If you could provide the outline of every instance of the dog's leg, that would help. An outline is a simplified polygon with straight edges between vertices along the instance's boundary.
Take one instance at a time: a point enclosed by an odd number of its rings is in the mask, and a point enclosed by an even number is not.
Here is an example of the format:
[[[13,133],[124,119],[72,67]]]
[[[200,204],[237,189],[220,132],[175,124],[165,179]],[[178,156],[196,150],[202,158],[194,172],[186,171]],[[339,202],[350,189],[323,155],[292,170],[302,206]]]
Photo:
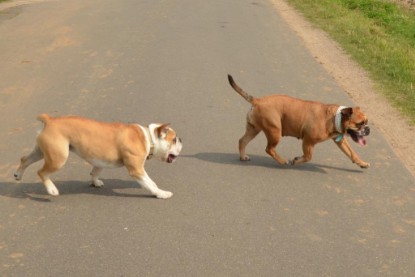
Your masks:
[[[173,194],[172,192],[166,191],[159,189],[155,182],[148,176],[144,169],[145,157],[141,158],[133,157],[130,156],[128,159],[124,160],[124,164],[128,171],[130,176],[138,182],[141,187],[146,189],[158,198],[165,199],[170,198]]]
[[[267,142],[266,152],[280,164],[283,165],[289,164],[290,163],[285,159],[278,155],[275,149],[278,144],[280,139],[281,139],[281,133],[279,129],[275,128],[276,129],[271,129],[266,131],[264,130],[268,143]]]
[[[57,171],[60,167],[50,166],[49,165],[45,163],[45,164],[38,172],[38,174],[42,181],[49,195],[58,196],[59,194],[59,192],[55,185],[51,180],[49,177],[53,172]]]
[[[43,158],[43,154],[39,147],[36,145],[35,147],[29,155],[25,156],[22,157],[21,160],[20,164],[18,168],[14,174],[15,179],[17,180],[21,180],[26,169],[28,167],[32,164],[42,159]]]
[[[256,137],[256,136],[260,131],[261,130],[254,127],[256,126],[254,126],[248,122],[246,124],[246,131],[244,135],[240,138],[239,142],[239,146],[240,160],[243,161],[249,161],[250,159],[248,155],[246,155],[245,149],[247,145],[250,141]]]
[[[339,141],[333,140],[336,144],[341,150],[344,154],[350,158],[353,163],[355,163],[362,168],[369,168],[370,166],[370,164],[361,160],[360,158],[353,150],[346,139],[347,138],[344,138]]]
[[[59,195],[59,191],[49,177],[50,175],[60,169],[65,163],[68,157],[69,153],[69,147],[63,145],[55,144],[50,144],[43,149],[44,157],[45,162],[43,166],[38,172],[38,174],[42,181],[47,191],[50,195],[57,196]]]
[[[303,156],[297,157],[294,158],[291,163],[294,165],[307,162],[311,160],[314,148],[314,144],[310,143],[305,139],[304,141],[303,139],[302,149],[303,147]]]
[[[92,178],[91,183],[92,181],[91,186],[98,187],[102,187],[104,185],[103,181],[101,181],[98,177],[101,172],[102,172],[103,168],[101,168],[96,166],[95,165],[90,173],[90,174]]]
[[[144,172],[144,175],[136,177],[135,180],[144,188],[148,190],[154,195],[158,198],[162,199],[166,199],[172,197],[173,193],[168,191],[166,191],[159,189],[154,181],[148,176],[146,172]]]

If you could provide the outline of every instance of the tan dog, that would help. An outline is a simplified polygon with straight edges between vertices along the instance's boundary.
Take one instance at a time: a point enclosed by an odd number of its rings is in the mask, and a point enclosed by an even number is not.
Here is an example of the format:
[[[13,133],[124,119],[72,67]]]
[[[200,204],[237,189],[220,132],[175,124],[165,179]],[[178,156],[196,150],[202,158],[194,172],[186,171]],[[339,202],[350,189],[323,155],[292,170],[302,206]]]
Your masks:
[[[74,152],[93,166],[91,173],[93,186],[98,187],[103,186],[103,182],[97,177],[105,167],[126,167],[130,175],[142,186],[158,198],[168,198],[172,196],[171,192],[161,190],[148,176],[144,168],[145,161],[153,156],[159,160],[171,163],[176,160],[182,148],[181,139],[176,136],[176,132],[166,124],[150,124],[147,128],[136,124],[110,123],[100,122],[82,117],[70,116],[53,118],[46,114],[41,114],[36,118],[44,123],[44,128],[37,137],[37,144],[30,154],[21,158],[21,163],[14,175],[16,180],[20,180],[26,168],[35,162],[44,159],[44,166],[37,172],[50,195],[59,196],[58,190],[49,177],[53,173],[58,170],[65,164],[70,151]]]
[[[313,153],[314,145],[332,138],[336,144],[351,160],[362,168],[368,168],[370,164],[361,160],[358,155],[354,152],[347,141],[344,137],[346,133],[350,135],[353,140],[361,145],[366,145],[365,137],[371,132],[367,124],[368,120],[365,114],[362,113],[359,107],[345,107],[337,105],[332,105],[311,101],[306,101],[283,95],[272,95],[261,98],[254,98],[241,89],[234,81],[232,76],[228,75],[228,79],[231,86],[246,100],[253,105],[247,115],[246,131],[243,137],[239,141],[239,146],[240,158],[243,162],[250,159],[245,153],[245,149],[247,145],[260,131],[264,132],[268,143],[265,151],[280,164],[297,164],[310,161]],[[283,136],[287,136],[296,137],[303,140],[303,156],[297,157],[290,161],[288,161],[276,153],[275,148]]]

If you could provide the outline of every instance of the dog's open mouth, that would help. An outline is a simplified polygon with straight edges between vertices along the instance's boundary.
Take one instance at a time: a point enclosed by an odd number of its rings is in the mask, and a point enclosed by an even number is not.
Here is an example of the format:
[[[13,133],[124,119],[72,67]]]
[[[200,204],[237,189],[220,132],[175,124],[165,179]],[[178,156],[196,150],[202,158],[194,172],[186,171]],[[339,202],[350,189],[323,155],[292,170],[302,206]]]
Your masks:
[[[177,158],[178,156],[173,154],[169,154],[166,161],[169,163],[173,163]]]
[[[368,126],[364,126],[358,130],[348,129],[347,132],[353,140],[354,141],[360,145],[362,146],[366,146],[367,142],[366,141],[365,136],[368,136],[370,133],[370,129]]]

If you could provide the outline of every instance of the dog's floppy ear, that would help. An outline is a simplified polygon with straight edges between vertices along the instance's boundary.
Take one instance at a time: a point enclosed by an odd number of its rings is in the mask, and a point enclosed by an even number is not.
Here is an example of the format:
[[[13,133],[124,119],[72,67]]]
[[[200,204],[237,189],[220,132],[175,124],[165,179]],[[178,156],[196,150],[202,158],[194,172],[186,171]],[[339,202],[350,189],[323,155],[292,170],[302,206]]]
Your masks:
[[[341,110],[341,111],[342,116],[349,117],[347,118],[351,117],[352,113],[353,115],[353,108],[349,107],[347,108],[345,108]]]
[[[167,134],[169,130],[169,127],[170,123],[165,123],[167,124],[163,124],[155,130],[158,138],[162,138],[166,137]]]

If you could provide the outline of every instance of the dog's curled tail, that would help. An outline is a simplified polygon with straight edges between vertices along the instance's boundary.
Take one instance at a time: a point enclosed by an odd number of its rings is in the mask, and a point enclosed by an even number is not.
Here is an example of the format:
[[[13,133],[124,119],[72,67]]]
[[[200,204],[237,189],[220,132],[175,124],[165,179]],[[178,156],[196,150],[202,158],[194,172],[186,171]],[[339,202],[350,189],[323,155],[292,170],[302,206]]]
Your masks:
[[[37,120],[38,120],[45,124],[50,121],[52,117],[45,113],[43,113],[37,116]]]
[[[228,79],[230,84],[235,91],[239,94],[247,101],[250,103],[252,103],[253,102],[255,98],[247,93],[238,86],[234,81],[232,76],[228,74]]]

